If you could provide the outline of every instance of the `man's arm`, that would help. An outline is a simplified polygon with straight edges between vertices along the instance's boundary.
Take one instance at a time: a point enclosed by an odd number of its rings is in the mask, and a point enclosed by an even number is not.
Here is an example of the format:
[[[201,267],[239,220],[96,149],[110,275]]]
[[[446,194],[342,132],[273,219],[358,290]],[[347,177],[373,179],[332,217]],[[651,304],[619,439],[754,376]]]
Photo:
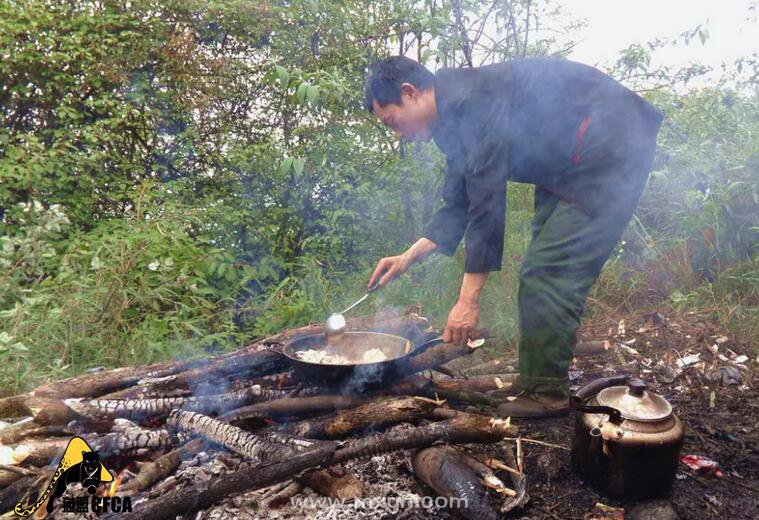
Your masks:
[[[489,272],[501,269],[505,225],[507,173],[505,165],[501,163],[506,159],[503,148],[506,139],[501,131],[502,125],[494,124],[491,118],[490,124],[481,126],[466,134],[471,141],[470,148],[475,151],[470,158],[470,166],[465,176],[465,182],[467,197],[467,216],[465,272],[458,301],[450,311],[444,334],[444,340],[462,345],[470,338],[476,337],[476,328],[479,317],[479,297]]]
[[[408,261],[409,265],[422,261],[430,254],[438,248],[437,244],[429,239],[424,237],[422,237],[404,252],[402,256],[405,256]]]
[[[471,167],[467,169],[465,179],[468,212],[467,219],[465,273],[482,273],[501,270],[504,239],[507,196],[506,138],[505,110],[500,109],[498,115],[493,114],[466,134],[470,141],[468,145],[472,153],[469,159]]]
[[[465,182],[466,172],[463,158],[447,159],[448,169],[442,191],[443,205],[437,212],[424,230],[423,237],[434,243],[439,251],[447,256],[452,256],[459,244],[465,232],[468,222],[468,204],[467,187]]]

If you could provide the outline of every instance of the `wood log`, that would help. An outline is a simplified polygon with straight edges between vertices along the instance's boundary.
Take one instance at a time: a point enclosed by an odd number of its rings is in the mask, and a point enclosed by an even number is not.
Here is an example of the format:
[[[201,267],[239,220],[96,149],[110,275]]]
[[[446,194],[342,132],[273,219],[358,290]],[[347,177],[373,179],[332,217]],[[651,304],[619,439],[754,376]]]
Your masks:
[[[296,480],[300,483],[312,489],[321,495],[341,499],[348,499],[360,497],[363,493],[363,484],[355,475],[341,471],[336,471],[337,468],[330,468],[327,470],[313,470],[307,471]]]
[[[303,438],[323,438],[336,439],[345,437],[356,431],[368,428],[381,428],[388,425],[404,422],[414,423],[427,416],[440,403],[427,399],[412,397],[397,398],[391,397],[381,397],[364,403],[357,407],[340,411],[334,416],[303,421],[292,425],[288,429],[293,435]]]
[[[496,476],[492,469],[477,458],[471,455],[459,447],[455,446],[442,446],[439,448],[456,457],[465,464],[479,477],[485,486],[499,494],[512,497],[516,496],[516,492],[505,485],[501,479]]]
[[[464,443],[491,443],[500,441],[508,432],[513,430],[508,421],[477,414],[463,414],[456,416],[452,419],[423,426],[404,429],[398,429],[368,437],[354,439],[347,442],[346,446],[338,449],[332,459],[332,463],[341,463],[349,459],[367,457],[404,449],[428,446],[437,442]]]
[[[41,426],[35,422],[32,417],[28,417],[7,426],[0,430],[0,444],[8,445],[18,442],[30,435],[35,430]],[[29,413],[28,408],[26,413]]]
[[[264,435],[255,435],[227,423],[197,413],[175,410],[170,414],[167,424],[183,431],[194,433],[223,446],[245,457],[255,464],[264,464],[273,460],[279,460],[292,456],[298,451],[316,448],[317,442],[295,438],[275,432],[268,432]]]
[[[41,477],[33,476],[28,476],[17,480],[6,487],[0,490],[0,513],[5,513],[13,510],[15,506],[35,483]]]
[[[0,464],[0,489],[4,488],[22,477],[46,475],[48,471],[35,468],[26,468],[18,466],[6,464]]]
[[[503,515],[514,509],[523,507],[528,502],[530,498],[527,492],[527,479],[523,472],[523,470],[512,450],[509,446],[505,446],[503,453],[506,464],[510,467],[519,469],[519,473],[509,472],[510,477],[517,495],[511,500],[507,501],[501,506],[500,511]]]
[[[91,448],[99,453],[103,457],[107,457],[117,455],[128,455],[136,453],[142,450],[155,450],[170,447],[175,444],[175,440],[167,430],[146,430],[138,428],[125,432],[115,432],[102,435],[92,436],[84,435],[85,440],[87,440]]]
[[[514,358],[505,358],[499,357],[461,370],[468,376],[479,376],[503,373],[510,373],[515,372],[515,365],[517,360]]]
[[[126,493],[146,490],[154,484],[166,478],[174,472],[185,458],[193,456],[202,450],[204,443],[202,439],[196,438],[178,448],[163,455],[155,460],[141,467],[139,472],[136,477],[119,487],[120,492]]]
[[[320,396],[300,397],[287,397],[270,401],[257,403],[231,411],[218,417],[219,420],[229,422],[238,422],[255,418],[270,417],[297,417],[327,412],[357,406],[366,401],[366,397],[343,395],[324,395]]]
[[[114,379],[99,385],[97,380],[92,388],[85,388],[92,377],[100,374],[87,374],[71,380],[65,380],[54,386],[44,385],[27,395],[18,396],[6,402],[6,407],[16,415],[35,409],[39,411],[34,418],[40,424],[63,424],[78,417],[77,414],[71,415],[71,411],[62,406],[62,399],[69,398],[73,399],[101,395],[111,388],[119,389],[140,382],[140,376],[145,375],[143,370],[131,368],[112,375]],[[200,368],[184,371],[174,376],[178,386],[184,385],[189,388],[193,384],[199,384],[214,377],[246,370],[248,374],[257,373],[269,373],[286,368],[286,363],[283,357],[268,351],[261,351],[234,356],[221,360],[209,361]],[[45,419],[40,420],[39,414],[45,415]]]
[[[518,364],[518,358],[513,355],[508,357],[500,357],[468,367],[462,368],[461,371],[467,376],[489,375],[496,374],[516,373],[516,367]],[[611,342],[607,340],[590,340],[576,343],[573,352],[574,357],[584,357],[602,354],[610,350],[612,346]]]
[[[17,395],[0,398],[0,417],[7,418],[15,418],[20,417],[28,413],[25,404],[28,394],[21,394]]]
[[[33,390],[30,395],[41,397],[68,398],[75,397],[94,397],[118,390],[122,388],[136,384],[145,377],[157,377],[166,376],[192,368],[212,363],[214,358],[165,362],[145,366],[131,367],[124,367],[92,373],[87,373],[70,378],[41,385]]]
[[[153,419],[166,417],[172,410],[177,409],[192,411],[205,414],[219,414],[255,402],[281,398],[287,395],[287,391],[274,389],[258,385],[254,385],[243,390],[222,394],[190,397],[136,399],[97,399],[93,400],[71,399],[64,400],[64,404],[82,416],[104,419],[125,418],[136,420]]]
[[[484,393],[509,387],[516,379],[517,374],[497,374],[495,375],[490,375],[471,377],[467,379],[447,379],[437,378],[431,380],[436,390],[443,390],[466,391]]]
[[[171,435],[165,430],[150,430],[136,429],[128,432],[114,432],[102,435],[86,434],[82,436],[93,450],[98,452],[103,457],[115,455],[130,455],[146,449],[150,450],[171,447],[175,442]],[[27,454],[23,461],[23,465],[45,466],[51,463],[58,455],[62,454],[71,438],[69,435],[64,437],[40,438],[26,439],[16,445],[17,450],[20,446]]]
[[[70,439],[69,437],[54,437],[52,438],[42,438],[28,439],[14,446],[17,450],[22,450],[27,453],[22,462],[24,465],[45,466],[49,464],[56,457],[64,451]]]
[[[473,470],[449,451],[435,447],[431,447],[416,451],[413,455],[411,461],[414,474],[427,485],[442,496],[454,499],[451,504],[451,508],[462,517],[471,520],[497,520],[499,516],[489,503],[487,490]]]
[[[211,481],[170,492],[157,498],[134,504],[134,512],[122,515],[122,520],[137,520],[148,517],[152,520],[173,519],[178,515],[206,508],[219,500],[244,491],[261,488],[283,480],[304,470],[320,466],[324,467],[342,463],[353,458],[371,456],[392,451],[428,446],[441,441],[465,443],[478,442],[497,442],[509,432],[508,422],[474,414],[468,414],[451,420],[405,430],[401,433],[393,431],[367,438],[348,441],[346,446],[335,452],[336,443],[325,442],[312,449],[297,454],[287,459],[265,466],[242,464],[238,470]]]

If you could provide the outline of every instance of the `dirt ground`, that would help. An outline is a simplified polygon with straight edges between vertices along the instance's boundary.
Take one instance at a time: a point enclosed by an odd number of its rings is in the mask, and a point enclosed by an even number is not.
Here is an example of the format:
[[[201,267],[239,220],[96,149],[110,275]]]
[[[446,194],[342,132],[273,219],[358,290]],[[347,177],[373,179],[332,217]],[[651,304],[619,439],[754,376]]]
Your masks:
[[[513,420],[524,439],[525,463],[530,501],[524,509],[511,511],[506,518],[529,519],[636,520],[705,519],[759,519],[759,429],[757,419],[759,405],[754,377],[757,361],[748,346],[739,344],[694,315],[679,315],[652,310],[632,316],[605,315],[588,321],[580,331],[580,340],[608,340],[610,348],[602,354],[578,358],[570,373],[573,385],[580,386],[598,377],[626,373],[644,378],[652,390],[666,397],[685,426],[685,440],[681,455],[703,455],[717,462],[723,476],[696,473],[681,462],[671,496],[662,501],[643,503],[626,502],[600,494],[580,480],[570,469],[569,457],[574,421],[573,417],[534,421]],[[256,505],[254,492],[222,503],[206,512],[204,519],[237,517],[254,519],[275,518],[384,519],[388,518],[448,520],[459,517],[449,510],[434,508],[406,508],[396,511],[380,508],[372,510],[338,507],[305,509],[301,506],[262,511]],[[407,453],[394,453],[346,463],[346,468],[365,484],[364,496],[392,498],[435,496],[434,492],[414,477],[409,467]],[[491,445],[470,445],[468,449],[485,452],[503,460],[502,449],[513,449],[513,440]],[[460,368],[493,357],[493,350],[485,348],[455,366]],[[507,351],[504,357],[513,359],[517,352]],[[498,474],[508,483],[508,474]],[[530,441],[556,445],[548,446]]]
[[[623,372],[640,376],[648,381],[651,389],[667,398],[685,425],[685,440],[681,455],[702,455],[718,462],[723,477],[696,473],[681,463],[669,502],[682,519],[759,519],[759,403],[754,375],[757,361],[748,346],[737,344],[694,315],[670,315],[653,311],[635,316],[626,316],[623,324],[617,315],[595,319],[583,326],[580,337],[586,339],[609,339],[615,346],[602,355],[580,358],[575,363],[571,372],[574,384],[580,385],[599,377]],[[530,504],[519,518],[558,518],[562,519],[613,518],[592,513],[597,502],[631,511],[635,505],[601,495],[582,483],[569,469],[569,451],[532,444],[526,446],[526,471],[529,476]],[[568,447],[571,443],[573,422],[571,418],[535,421],[513,420],[525,437]],[[680,368],[678,361],[684,364],[697,354],[699,359]],[[661,514],[645,518],[664,518]]]

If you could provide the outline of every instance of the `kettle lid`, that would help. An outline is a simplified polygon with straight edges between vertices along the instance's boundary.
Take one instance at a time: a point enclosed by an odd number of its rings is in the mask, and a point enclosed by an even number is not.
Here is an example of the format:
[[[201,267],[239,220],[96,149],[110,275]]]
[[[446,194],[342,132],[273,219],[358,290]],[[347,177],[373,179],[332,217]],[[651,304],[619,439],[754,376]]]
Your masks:
[[[630,420],[645,422],[656,422],[669,418],[672,414],[672,405],[660,395],[648,391],[646,383],[639,379],[629,379],[627,386],[615,386],[604,389],[597,394],[597,400],[600,405],[614,408],[620,411],[623,418]]]

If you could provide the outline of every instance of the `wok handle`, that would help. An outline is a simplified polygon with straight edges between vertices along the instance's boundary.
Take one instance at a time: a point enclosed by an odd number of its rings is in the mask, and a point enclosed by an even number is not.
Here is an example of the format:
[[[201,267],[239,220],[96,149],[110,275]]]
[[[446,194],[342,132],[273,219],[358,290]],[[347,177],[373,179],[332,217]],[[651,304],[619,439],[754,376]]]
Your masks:
[[[433,346],[444,343],[442,334],[440,336],[430,339],[421,344],[417,347],[410,353],[407,355],[410,357],[420,354],[428,349]],[[489,329],[481,329],[477,335],[478,339],[488,339],[493,337]]]
[[[436,337],[426,341],[415,348],[408,355],[408,357],[413,357],[425,351],[431,347],[439,344],[443,343],[443,339],[442,335],[437,337]]]

